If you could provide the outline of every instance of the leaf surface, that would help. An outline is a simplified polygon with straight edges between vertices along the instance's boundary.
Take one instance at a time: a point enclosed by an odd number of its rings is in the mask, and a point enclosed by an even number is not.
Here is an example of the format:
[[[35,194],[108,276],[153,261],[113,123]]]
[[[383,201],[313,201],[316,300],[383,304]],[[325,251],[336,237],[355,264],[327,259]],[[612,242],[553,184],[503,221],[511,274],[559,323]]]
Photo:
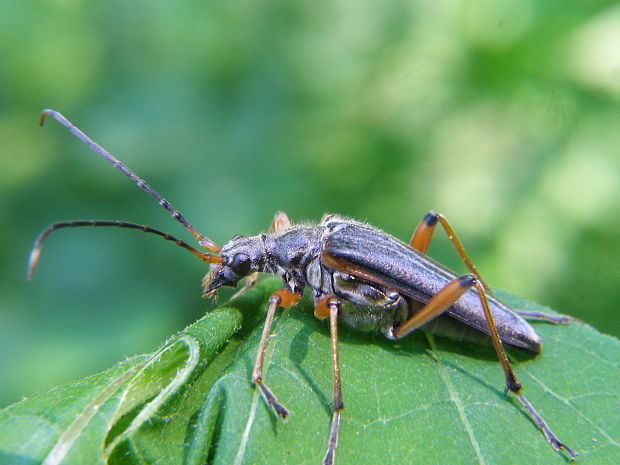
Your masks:
[[[306,297],[298,307],[279,311],[268,346],[264,379],[291,413],[288,422],[279,421],[265,405],[250,380],[268,297],[277,287],[276,280],[266,280],[240,298],[225,304],[174,336],[155,353],[131,358],[100,374],[28,398],[0,411],[0,464],[232,464],[320,464],[329,430],[332,381],[328,325],[313,318],[310,300]],[[380,336],[358,333],[341,326],[339,347],[345,406],[336,463],[395,464],[566,464],[565,456],[554,451],[511,395],[503,396],[503,376],[491,347],[452,341],[419,332],[395,343]],[[617,464],[620,456],[620,417],[616,414],[620,403],[620,342],[581,323],[562,326],[534,323],[543,341],[543,353],[536,357],[514,349],[509,352],[526,395],[561,439],[580,453],[578,464]],[[503,300],[514,307],[550,311],[533,303],[502,293]]]

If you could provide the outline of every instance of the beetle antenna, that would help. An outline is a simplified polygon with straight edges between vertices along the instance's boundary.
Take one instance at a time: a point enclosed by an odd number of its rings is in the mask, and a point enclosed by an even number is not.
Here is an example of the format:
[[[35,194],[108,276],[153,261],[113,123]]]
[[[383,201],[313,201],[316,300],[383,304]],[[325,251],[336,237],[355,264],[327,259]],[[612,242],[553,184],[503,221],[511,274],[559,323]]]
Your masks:
[[[151,233],[173,242],[177,245],[184,248],[205,262],[210,263],[222,263],[221,257],[207,253],[203,253],[187,244],[187,243],[171,235],[150,227],[143,225],[119,221],[81,220],[79,221],[73,221],[57,223],[48,226],[37,238],[30,253],[28,265],[28,279],[32,279],[38,262],[43,244],[49,235],[55,230],[68,227],[94,226],[92,227],[112,226],[121,228],[136,229],[147,233]]]
[[[49,109],[45,109],[41,114],[38,124],[42,127],[47,116],[51,115],[61,124],[70,130],[72,134],[85,143],[96,153],[112,164],[117,169],[136,183],[136,185],[156,199],[161,206],[165,209],[194,236],[199,243],[201,247],[211,252],[217,253],[221,250],[212,240],[201,234],[176,210],[172,207],[170,203],[159,194],[147,183],[111,154],[91,139],[83,132],[60,113],[54,110]]]

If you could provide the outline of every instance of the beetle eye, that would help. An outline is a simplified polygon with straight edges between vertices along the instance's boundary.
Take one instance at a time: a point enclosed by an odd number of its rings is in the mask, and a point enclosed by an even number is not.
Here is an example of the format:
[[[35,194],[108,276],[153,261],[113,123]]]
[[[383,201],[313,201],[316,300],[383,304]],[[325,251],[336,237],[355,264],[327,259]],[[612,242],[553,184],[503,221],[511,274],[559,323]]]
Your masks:
[[[243,276],[247,275],[250,269],[250,259],[248,255],[241,253],[237,253],[233,258],[229,266],[232,270],[234,272],[239,276]]]

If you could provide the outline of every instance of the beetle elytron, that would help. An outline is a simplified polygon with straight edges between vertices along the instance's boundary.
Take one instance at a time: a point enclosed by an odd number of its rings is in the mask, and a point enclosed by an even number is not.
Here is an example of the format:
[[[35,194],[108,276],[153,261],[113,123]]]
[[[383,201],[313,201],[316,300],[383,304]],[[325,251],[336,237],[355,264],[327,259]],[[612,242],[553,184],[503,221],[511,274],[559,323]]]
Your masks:
[[[205,252],[201,252],[179,239],[150,227],[119,221],[76,221],[57,223],[46,228],[36,240],[29,259],[29,277],[33,275],[44,240],[54,230],[65,227],[90,226],[113,226],[140,230],[158,235],[178,244],[212,266],[203,280],[204,296],[213,297],[221,286],[236,286],[241,279],[248,278],[242,291],[251,286],[260,272],[276,274],[283,279],[284,287],[271,295],[266,319],[255,362],[252,378],[265,401],[279,418],[286,419],[289,413],[263,381],[263,360],[273,318],[277,308],[296,305],[306,285],[312,290],[316,318],[329,318],[331,338],[333,374],[333,414],[323,465],[334,464],[341,412],[344,407],[340,385],[337,326],[339,319],[351,326],[364,331],[377,331],[392,339],[398,339],[424,325],[426,330],[449,335],[449,327],[458,322],[464,331],[467,327],[490,336],[506,379],[506,390],[514,393],[530,417],[555,450],[564,449],[573,460],[578,454],[559,440],[525,397],[503,349],[501,342],[535,352],[540,352],[540,338],[533,329],[520,315],[561,323],[567,322],[569,318],[512,310],[494,297],[466,253],[451,227],[442,215],[430,211],[416,228],[408,244],[364,223],[336,215],[325,215],[318,225],[292,225],[285,213],[277,213],[268,233],[251,237],[235,236],[221,248],[200,233],[177,211],[144,181],[60,114],[52,110],[44,110],[39,121],[42,126],[46,116],[52,116],[98,154],[107,160],[149,194],[194,236]],[[443,227],[471,274],[459,276],[430,259],[425,255],[437,223]]]

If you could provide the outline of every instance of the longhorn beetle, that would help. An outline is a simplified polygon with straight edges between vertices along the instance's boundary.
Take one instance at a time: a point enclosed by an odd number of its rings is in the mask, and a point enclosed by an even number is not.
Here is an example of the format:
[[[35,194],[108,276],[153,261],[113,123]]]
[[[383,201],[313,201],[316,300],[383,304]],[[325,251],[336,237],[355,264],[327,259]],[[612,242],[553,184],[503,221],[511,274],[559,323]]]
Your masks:
[[[211,265],[202,282],[204,297],[214,297],[221,286],[236,287],[241,279],[249,277],[241,292],[252,286],[261,272],[279,275],[285,286],[272,294],[251,377],[264,400],[278,417],[286,420],[288,412],[265,383],[263,375],[263,360],[276,308],[297,305],[306,285],[311,289],[317,318],[329,319],[333,376],[333,413],[323,465],[333,465],[335,458],[341,413],[344,408],[338,359],[338,320],[360,330],[379,332],[391,339],[399,339],[425,324],[424,330],[450,336],[458,324],[460,333],[489,335],[505,375],[505,393],[512,392],[555,450],[565,449],[572,461],[578,454],[560,441],[526,398],[503,349],[503,343],[537,353],[541,350],[540,339],[534,330],[522,317],[545,320],[554,323],[567,323],[571,318],[512,310],[495,297],[481,277],[445,217],[431,211],[421,220],[407,244],[367,224],[337,215],[325,214],[318,225],[293,225],[284,212],[277,212],[268,233],[250,237],[237,235],[221,248],[199,232],[175,209],[143,180],[56,111],[47,109],[41,113],[40,126],[50,115],[150,195],[193,235],[205,252],[199,251],[181,240],[151,227],[120,221],[71,221],[51,224],[36,239],[29,258],[29,277],[32,278],[44,241],[52,231],[67,227],[90,226],[111,226],[134,229],[157,235],[175,243]],[[470,273],[459,276],[426,256],[436,224],[441,225]]]

